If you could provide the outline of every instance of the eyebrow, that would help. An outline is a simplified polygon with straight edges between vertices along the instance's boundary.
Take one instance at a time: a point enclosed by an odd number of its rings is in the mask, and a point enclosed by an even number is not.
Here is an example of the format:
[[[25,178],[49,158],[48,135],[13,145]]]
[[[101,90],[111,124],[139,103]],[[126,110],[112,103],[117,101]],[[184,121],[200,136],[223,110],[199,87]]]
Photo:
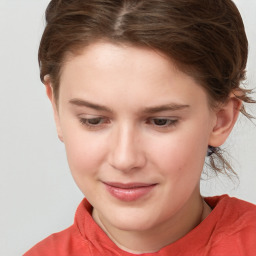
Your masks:
[[[148,114],[152,114],[160,112],[169,111],[176,111],[186,109],[190,107],[189,105],[185,105],[181,104],[171,103],[172,104],[160,105],[161,106],[148,107],[143,110],[143,112]]]
[[[84,107],[86,107],[100,111],[108,112],[112,112],[110,113],[114,112],[109,108],[102,105],[97,104],[87,101],[80,99],[72,99],[68,102],[71,103],[73,105]]]
[[[185,109],[190,107],[189,105],[185,105],[181,104],[171,103],[172,104],[158,105],[160,106],[147,107],[142,110],[143,113],[148,114],[152,114],[160,112],[169,111],[176,111]],[[72,99],[68,102],[74,105],[83,107],[87,107],[95,110],[113,113],[113,111],[109,108],[105,106],[98,104],[93,103],[85,100],[79,99]]]

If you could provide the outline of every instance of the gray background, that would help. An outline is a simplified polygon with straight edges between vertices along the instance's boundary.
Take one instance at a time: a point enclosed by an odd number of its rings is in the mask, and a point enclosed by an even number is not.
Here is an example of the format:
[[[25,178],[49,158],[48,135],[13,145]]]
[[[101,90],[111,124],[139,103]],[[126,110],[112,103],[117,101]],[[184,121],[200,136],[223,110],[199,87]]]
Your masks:
[[[0,137],[0,255],[9,256],[20,255],[37,242],[52,233],[63,229],[72,224],[76,207],[83,197],[73,181],[66,162],[64,147],[57,139],[50,105],[46,97],[44,88],[39,79],[39,73],[37,61],[37,51],[40,38],[44,25],[44,12],[49,0],[0,0]],[[256,203],[256,127],[244,118],[240,118],[228,142],[225,146],[232,156],[231,160],[240,178],[240,182],[232,182],[222,176],[202,182],[202,195],[213,195],[225,193]],[[256,16],[256,0],[235,0],[244,19],[250,45],[250,52],[248,66],[248,79],[247,84],[250,89],[256,87],[255,69],[256,65]],[[251,106],[251,110],[256,116],[256,108]]]

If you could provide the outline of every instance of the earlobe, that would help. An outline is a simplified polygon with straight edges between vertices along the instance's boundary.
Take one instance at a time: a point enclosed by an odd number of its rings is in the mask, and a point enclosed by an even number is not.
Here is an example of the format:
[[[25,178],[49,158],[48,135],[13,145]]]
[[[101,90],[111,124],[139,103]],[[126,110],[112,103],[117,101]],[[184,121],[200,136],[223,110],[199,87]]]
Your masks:
[[[59,140],[63,142],[63,136],[62,134],[60,122],[59,115],[56,102],[54,95],[53,87],[52,86],[49,75],[46,75],[44,78],[44,82],[46,89],[46,93],[51,103],[53,109],[54,117],[55,122],[58,136]]]
[[[228,101],[216,110],[216,121],[213,128],[212,132],[210,136],[209,143],[208,143],[210,146],[217,147],[221,146],[226,140],[231,132],[237,120],[240,110],[242,103],[241,101],[232,94],[229,98]]]

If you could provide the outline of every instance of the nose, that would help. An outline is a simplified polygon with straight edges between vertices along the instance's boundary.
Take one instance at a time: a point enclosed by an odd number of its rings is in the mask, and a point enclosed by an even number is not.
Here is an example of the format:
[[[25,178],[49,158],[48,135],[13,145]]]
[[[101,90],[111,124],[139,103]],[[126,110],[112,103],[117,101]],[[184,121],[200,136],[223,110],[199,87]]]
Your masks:
[[[133,128],[127,125],[118,128],[111,134],[110,138],[110,142],[111,148],[109,154],[109,164],[114,168],[120,171],[124,172],[128,172],[138,170],[144,166],[146,162],[146,158],[143,150],[143,146],[142,142],[140,138],[140,133]]]

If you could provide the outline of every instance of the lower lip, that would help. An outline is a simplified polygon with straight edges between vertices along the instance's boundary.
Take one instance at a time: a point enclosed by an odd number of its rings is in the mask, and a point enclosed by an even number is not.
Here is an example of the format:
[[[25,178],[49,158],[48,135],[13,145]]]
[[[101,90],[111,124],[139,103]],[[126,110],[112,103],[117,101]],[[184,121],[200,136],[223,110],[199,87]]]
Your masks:
[[[147,186],[138,187],[132,188],[122,188],[111,186],[107,184],[105,184],[107,190],[111,195],[120,200],[123,201],[129,202],[137,200],[145,196],[150,193],[152,189],[156,186],[155,184]]]

